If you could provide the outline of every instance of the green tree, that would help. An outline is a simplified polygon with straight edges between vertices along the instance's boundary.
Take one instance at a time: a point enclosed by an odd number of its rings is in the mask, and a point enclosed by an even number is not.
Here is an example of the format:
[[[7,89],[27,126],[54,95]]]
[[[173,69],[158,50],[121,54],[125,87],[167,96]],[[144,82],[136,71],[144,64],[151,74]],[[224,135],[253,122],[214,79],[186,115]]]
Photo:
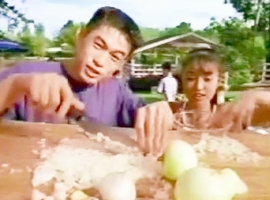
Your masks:
[[[228,20],[224,20],[221,22],[212,22],[206,30],[214,32],[219,36],[219,41],[221,45],[221,52],[224,56],[226,62],[230,73],[230,77],[229,81],[231,85],[237,85],[242,84],[248,82],[252,82],[255,74],[261,71],[263,62],[264,62],[265,49],[262,44],[263,40],[262,37],[255,37],[254,41],[254,34],[253,30],[246,26],[245,22],[236,18],[231,18]]]
[[[21,31],[17,34],[17,39],[21,42],[26,45],[30,48],[31,51],[32,49],[32,40],[33,36],[32,35],[29,27],[28,24],[25,24],[25,25]]]
[[[46,55],[46,50],[49,46],[50,42],[48,38],[46,38],[45,33],[45,29],[43,25],[41,24],[39,24],[35,25],[34,33],[31,33],[29,26],[26,24],[22,30],[22,31],[18,33],[18,40],[28,46],[32,54],[36,56],[43,57]]]
[[[37,24],[36,26],[35,24],[35,29],[33,37],[32,46],[33,53],[38,56],[43,57],[46,55],[46,50],[49,46],[49,40],[46,38],[45,33],[45,29],[43,25],[41,24]]]
[[[60,29],[59,33],[55,39],[54,37],[54,45],[56,46],[60,46],[65,43],[73,47],[75,46],[75,42],[76,36],[79,30],[83,25],[84,27],[84,23],[75,23],[71,20],[69,20],[66,24],[65,23],[61,29]]]
[[[184,34],[188,33],[193,31],[191,27],[191,24],[189,23],[183,22],[181,23],[177,26],[173,28],[166,28],[165,30],[161,31],[160,36],[172,36]]]
[[[253,29],[255,33],[256,36],[257,34],[258,33],[262,33],[265,38],[266,56],[267,61],[269,62],[270,60],[270,1],[268,0],[256,0],[258,1],[252,0],[225,0],[225,3],[231,3],[236,10],[240,13],[242,13],[245,20],[248,21],[253,21],[254,23]]]
[[[0,15],[8,20],[9,25],[8,26],[9,31],[12,32],[13,32],[13,30],[17,28],[19,23],[23,22],[24,23],[34,23],[34,21],[32,20],[27,19],[24,15],[17,10],[15,6],[10,6],[8,2],[4,0],[0,0]],[[25,0],[21,0],[22,3],[24,3],[27,1]]]

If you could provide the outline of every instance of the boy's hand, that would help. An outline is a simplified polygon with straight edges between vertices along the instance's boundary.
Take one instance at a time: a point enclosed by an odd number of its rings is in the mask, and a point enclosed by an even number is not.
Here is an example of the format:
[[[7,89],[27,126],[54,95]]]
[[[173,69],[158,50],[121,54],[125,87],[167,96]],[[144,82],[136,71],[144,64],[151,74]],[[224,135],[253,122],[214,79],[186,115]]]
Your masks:
[[[154,103],[141,108],[137,111],[136,122],[135,126],[137,137],[138,144],[145,153],[152,153],[157,154],[164,150],[166,143],[166,139],[167,135],[166,134],[168,130],[172,129],[174,119],[172,110],[169,103],[165,101]]]
[[[18,92],[26,94],[31,100],[34,105],[45,110],[50,112],[55,113],[61,118],[65,117],[70,108],[73,107],[79,110],[84,109],[84,104],[75,97],[70,87],[66,78],[62,76],[55,73],[46,73],[44,74],[32,73],[30,74],[22,74],[17,76],[14,82],[15,86],[18,90]]]

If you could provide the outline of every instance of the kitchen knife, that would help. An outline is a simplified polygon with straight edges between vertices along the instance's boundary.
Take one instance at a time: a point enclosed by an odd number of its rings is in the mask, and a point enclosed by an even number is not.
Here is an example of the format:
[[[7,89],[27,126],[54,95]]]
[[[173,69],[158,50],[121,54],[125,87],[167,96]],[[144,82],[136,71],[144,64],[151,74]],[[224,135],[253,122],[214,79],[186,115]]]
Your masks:
[[[96,134],[99,133],[99,132],[113,140],[118,141],[130,146],[137,146],[137,144],[135,140],[135,136],[136,134],[134,129],[130,128],[124,128],[114,127],[103,124],[99,122],[95,119],[87,117],[84,113],[84,112],[76,110],[73,110],[69,113],[68,118],[68,123],[71,124],[77,125],[83,129],[86,133]]]

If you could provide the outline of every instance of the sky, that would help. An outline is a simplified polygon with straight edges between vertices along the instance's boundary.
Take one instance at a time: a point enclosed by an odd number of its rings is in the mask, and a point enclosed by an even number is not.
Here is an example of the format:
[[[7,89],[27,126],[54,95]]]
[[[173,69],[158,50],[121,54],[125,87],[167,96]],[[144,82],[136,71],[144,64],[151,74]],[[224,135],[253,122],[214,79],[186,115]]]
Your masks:
[[[15,5],[15,7],[23,13],[25,13],[26,18],[31,19],[38,23],[42,23],[45,27],[47,37],[52,37],[56,35],[61,28],[68,20],[72,20],[76,22],[87,22],[98,8],[104,6],[113,6],[119,8],[128,14],[142,27],[149,27],[162,29],[168,27],[173,27],[178,25],[182,22],[186,22],[191,23],[193,29],[202,29],[209,25],[212,16],[218,20],[232,16],[239,16],[230,4],[225,5],[223,0],[144,0],[26,0],[24,4],[19,0],[7,0],[11,5]],[[3,29],[7,27],[7,20],[0,16],[0,27]]]

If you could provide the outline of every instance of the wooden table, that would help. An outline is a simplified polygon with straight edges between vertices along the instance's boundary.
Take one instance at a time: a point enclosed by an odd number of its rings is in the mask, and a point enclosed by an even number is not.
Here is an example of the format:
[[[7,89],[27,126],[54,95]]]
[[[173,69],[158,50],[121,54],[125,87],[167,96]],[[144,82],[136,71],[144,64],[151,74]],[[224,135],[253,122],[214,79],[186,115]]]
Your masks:
[[[38,148],[37,142],[42,138],[46,138],[50,146],[54,146],[64,137],[72,138],[83,142],[87,142],[84,135],[78,133],[76,126],[66,125],[34,124],[30,124],[14,122],[0,122],[0,161],[2,168],[0,165],[0,194],[1,200],[29,200],[31,195],[31,187],[30,182],[31,178],[31,174],[27,169],[35,166],[38,161],[38,157],[32,153],[32,150]],[[232,137],[239,140],[246,145],[262,155],[266,156],[265,160],[261,166],[253,166],[252,164],[242,165],[238,163],[229,162],[223,163],[219,161],[212,156],[208,156],[206,159],[207,164],[214,168],[230,167],[237,171],[240,176],[247,184],[249,188],[249,192],[248,195],[237,197],[238,200],[265,200],[270,199],[270,137],[266,136],[247,134],[236,134]],[[181,138],[189,142],[194,143],[195,139],[187,134],[181,134]],[[171,139],[175,139],[180,137],[178,133],[174,132],[171,132]],[[23,170],[20,173],[17,169]],[[8,167],[4,166],[8,163]],[[127,141],[132,142],[127,139]]]

